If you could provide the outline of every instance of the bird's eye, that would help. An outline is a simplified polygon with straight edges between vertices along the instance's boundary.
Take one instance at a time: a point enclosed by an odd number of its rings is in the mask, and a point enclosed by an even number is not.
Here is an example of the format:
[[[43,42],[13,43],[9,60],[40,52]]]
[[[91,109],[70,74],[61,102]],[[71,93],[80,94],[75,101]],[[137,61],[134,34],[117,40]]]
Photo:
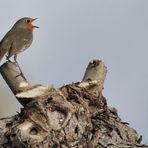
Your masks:
[[[30,23],[30,22],[29,18],[26,22],[29,23]]]

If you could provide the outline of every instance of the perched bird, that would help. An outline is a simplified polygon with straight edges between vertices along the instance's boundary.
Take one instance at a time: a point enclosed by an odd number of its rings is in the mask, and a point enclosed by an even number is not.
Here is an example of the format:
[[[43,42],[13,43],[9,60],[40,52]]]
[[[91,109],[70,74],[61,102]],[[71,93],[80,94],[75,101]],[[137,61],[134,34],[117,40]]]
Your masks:
[[[38,28],[38,27],[33,25],[32,22],[37,19],[36,18],[34,19],[29,17],[26,17],[22,18],[15,23],[13,27],[9,30],[1,41],[0,44],[0,62],[4,56],[5,55],[7,54],[6,58],[8,61],[10,57],[14,56],[14,59],[17,64],[16,57],[17,59],[17,53],[18,55],[21,51],[22,52],[30,46],[33,40],[33,32],[34,28]]]

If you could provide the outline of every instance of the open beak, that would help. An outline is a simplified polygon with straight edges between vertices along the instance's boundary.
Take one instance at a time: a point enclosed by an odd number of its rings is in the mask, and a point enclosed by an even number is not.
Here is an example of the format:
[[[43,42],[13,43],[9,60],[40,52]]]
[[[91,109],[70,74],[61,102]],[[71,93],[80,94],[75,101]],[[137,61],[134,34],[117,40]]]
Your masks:
[[[37,26],[33,26],[33,28],[40,28]]]
[[[39,18],[35,18],[31,20],[33,21],[32,22],[38,19]],[[33,28],[40,28],[38,26],[34,26],[33,24]]]
[[[38,19],[39,18],[35,18],[31,20],[33,21],[32,22]]]

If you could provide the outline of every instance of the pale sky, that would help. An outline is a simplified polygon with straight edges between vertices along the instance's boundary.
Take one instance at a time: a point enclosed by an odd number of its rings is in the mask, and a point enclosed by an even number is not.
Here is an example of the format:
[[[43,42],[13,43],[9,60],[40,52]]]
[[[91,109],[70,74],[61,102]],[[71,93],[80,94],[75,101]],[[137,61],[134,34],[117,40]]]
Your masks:
[[[148,144],[148,106],[148,70],[147,66],[148,60],[148,0],[72,0],[41,0],[27,0],[23,1],[17,0],[0,0],[0,17],[1,21],[0,26],[0,38],[2,39],[5,34],[17,20],[25,16],[36,18],[39,18],[33,23],[41,28],[35,30],[33,45],[24,52],[18,55],[18,61],[27,79],[33,84],[41,84],[45,85],[50,84],[57,88],[65,84],[81,81],[87,65],[92,59],[99,59],[103,60],[108,68],[108,71],[103,93],[107,99],[108,105],[117,108],[119,114],[123,121],[130,123],[130,126],[137,130],[138,134],[143,135],[143,143]],[[13,115],[20,110],[20,106],[5,82],[0,75],[0,117],[5,117]]]

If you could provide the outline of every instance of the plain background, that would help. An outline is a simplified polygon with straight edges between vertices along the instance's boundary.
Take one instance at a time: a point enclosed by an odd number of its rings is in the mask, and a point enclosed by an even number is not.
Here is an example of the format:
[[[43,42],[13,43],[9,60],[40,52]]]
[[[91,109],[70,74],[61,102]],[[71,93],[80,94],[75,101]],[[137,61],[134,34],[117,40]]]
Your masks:
[[[65,84],[76,82],[81,80],[85,71],[87,64],[93,59],[99,59],[103,60],[108,68],[107,77],[105,83],[104,95],[107,99],[109,105],[117,108],[119,114],[123,121],[129,122],[131,127],[135,128],[140,135],[143,135],[143,139],[142,143],[148,144],[148,106],[148,57],[148,0],[70,0],[37,0],[27,0],[23,1],[17,0],[1,0],[0,3],[1,8],[0,11],[0,38],[2,39],[5,34],[17,20],[25,16],[29,16],[34,18],[38,17],[39,19],[33,23],[41,28],[34,30],[34,41],[30,48],[18,56],[18,61],[28,81],[34,84],[41,84],[45,85],[50,84],[57,88]],[[5,117],[13,115],[18,111],[20,111],[20,106],[5,82],[0,75],[0,117]]]

